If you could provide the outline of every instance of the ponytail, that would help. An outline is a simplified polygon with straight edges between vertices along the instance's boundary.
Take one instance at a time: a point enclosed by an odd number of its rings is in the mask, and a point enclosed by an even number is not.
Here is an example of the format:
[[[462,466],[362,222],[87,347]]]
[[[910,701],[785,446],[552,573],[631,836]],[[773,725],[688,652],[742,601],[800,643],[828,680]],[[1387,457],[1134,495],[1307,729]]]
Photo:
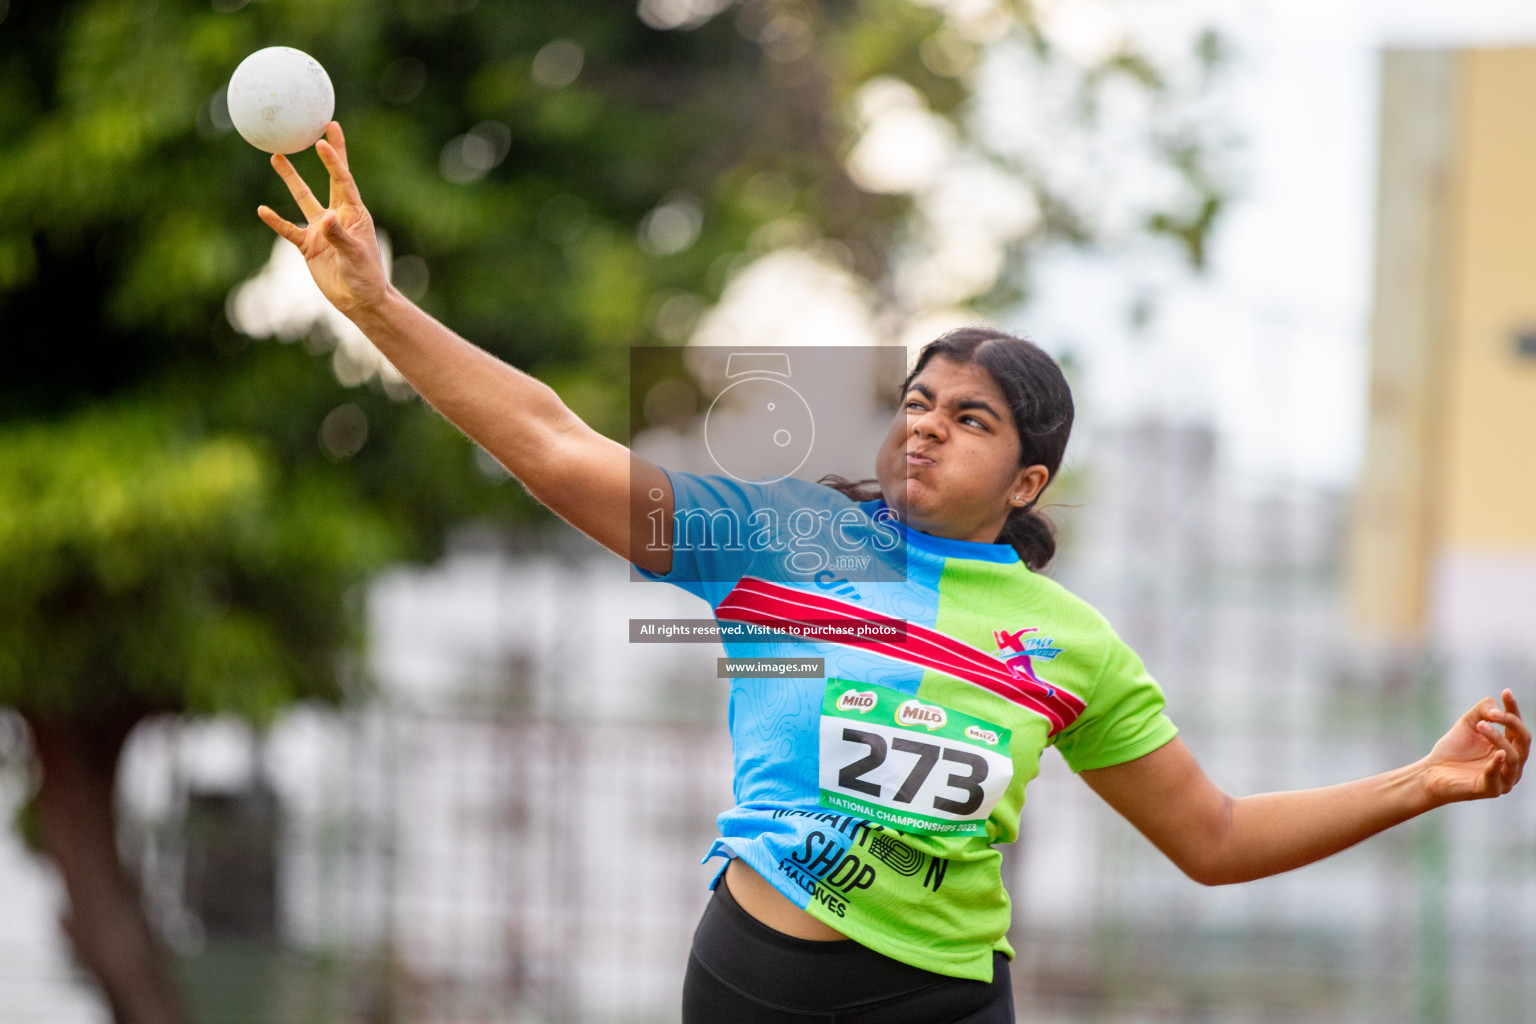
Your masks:
[[[1012,545],[1025,565],[1030,569],[1037,572],[1046,568],[1054,558],[1057,542],[1057,535],[1055,527],[1051,520],[1032,503],[1013,511],[1005,522],[996,542]]]

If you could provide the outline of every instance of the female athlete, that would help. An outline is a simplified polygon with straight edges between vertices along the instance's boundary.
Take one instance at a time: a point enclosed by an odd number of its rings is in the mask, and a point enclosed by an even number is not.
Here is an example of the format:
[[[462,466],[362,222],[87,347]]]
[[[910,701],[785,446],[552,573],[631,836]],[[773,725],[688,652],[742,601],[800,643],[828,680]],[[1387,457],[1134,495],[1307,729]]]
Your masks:
[[[726,641],[731,654],[823,658],[822,679],[733,679],[731,711],[737,805],[719,817],[722,836],[710,854],[726,860],[690,955],[683,997],[686,1024],[814,1021],[989,1024],[1014,1020],[1006,966],[1009,907],[994,845],[1015,839],[1025,786],[1052,745],[1088,785],[1192,878],[1209,886],[1259,878],[1314,862],[1443,803],[1502,795],[1517,783],[1532,742],[1510,690],[1470,708],[1419,762],[1369,778],[1319,789],[1230,798],[1207,778],[1163,711],[1163,696],[1135,655],[1091,608],[1036,571],[1050,561],[1055,541],[1033,506],[1058,469],[1072,421],[1071,396],[1058,368],[1038,347],[998,331],[954,331],[925,348],[902,390],[902,405],[876,455],[876,487],[826,486],[789,479],[767,486],[661,470],[583,424],[550,388],[455,335],[392,289],[346,158],[341,127],[332,121],[316,148],[330,175],[330,205],[323,207],[284,156],[272,160],[309,224],[301,228],[262,206],[258,216],[301,250],[322,293],[368,335],[426,400],[504,464],[538,500],[650,577],[676,583],[708,601],[722,624],[756,627],[752,642]],[[755,545],[696,526],[782,524],[805,513],[893,575],[855,579],[804,570],[772,529]],[[671,543],[638,545],[658,516]]]

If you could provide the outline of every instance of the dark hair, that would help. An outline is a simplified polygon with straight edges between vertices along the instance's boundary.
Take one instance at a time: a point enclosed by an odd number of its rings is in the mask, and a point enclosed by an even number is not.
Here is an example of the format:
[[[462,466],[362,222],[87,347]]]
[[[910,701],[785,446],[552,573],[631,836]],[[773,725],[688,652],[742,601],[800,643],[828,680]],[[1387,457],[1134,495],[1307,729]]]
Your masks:
[[[1070,389],[1060,368],[1046,352],[1027,340],[994,328],[964,327],[946,333],[923,347],[913,368],[901,386],[898,398],[905,395],[913,380],[933,358],[942,357],[956,363],[980,365],[998,385],[1011,409],[1021,446],[1019,466],[1042,465],[1050,472],[1047,484],[1057,476],[1075,416]],[[1036,507],[1039,494],[1027,505],[1011,510],[996,541],[1013,545],[1025,565],[1035,572],[1046,567],[1055,555],[1056,533],[1052,522]],[[883,496],[875,480],[853,482],[829,475],[819,481],[860,502]]]

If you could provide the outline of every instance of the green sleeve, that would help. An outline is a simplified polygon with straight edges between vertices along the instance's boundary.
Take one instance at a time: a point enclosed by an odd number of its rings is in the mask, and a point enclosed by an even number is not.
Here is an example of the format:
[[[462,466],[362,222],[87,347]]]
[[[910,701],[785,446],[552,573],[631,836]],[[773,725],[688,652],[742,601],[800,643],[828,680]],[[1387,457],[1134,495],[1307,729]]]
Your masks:
[[[1111,766],[1139,758],[1169,742],[1178,730],[1164,712],[1165,700],[1162,690],[1147,671],[1138,655],[1106,625],[1108,648],[1103,665],[1086,698],[1086,710],[1069,727],[1056,735],[1054,743],[1073,772]]]

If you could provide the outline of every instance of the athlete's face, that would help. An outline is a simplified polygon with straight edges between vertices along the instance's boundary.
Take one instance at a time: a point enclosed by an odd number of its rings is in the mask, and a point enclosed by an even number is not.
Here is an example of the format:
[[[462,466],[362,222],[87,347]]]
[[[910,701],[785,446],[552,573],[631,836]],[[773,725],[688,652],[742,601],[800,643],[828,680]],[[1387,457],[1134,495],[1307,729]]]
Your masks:
[[[1019,467],[1020,441],[1003,393],[991,376],[979,366],[935,356],[911,382],[878,454],[876,474],[887,504],[907,526],[938,537],[994,543],[1011,509],[1029,503],[1045,485],[1050,474],[1043,465]]]

